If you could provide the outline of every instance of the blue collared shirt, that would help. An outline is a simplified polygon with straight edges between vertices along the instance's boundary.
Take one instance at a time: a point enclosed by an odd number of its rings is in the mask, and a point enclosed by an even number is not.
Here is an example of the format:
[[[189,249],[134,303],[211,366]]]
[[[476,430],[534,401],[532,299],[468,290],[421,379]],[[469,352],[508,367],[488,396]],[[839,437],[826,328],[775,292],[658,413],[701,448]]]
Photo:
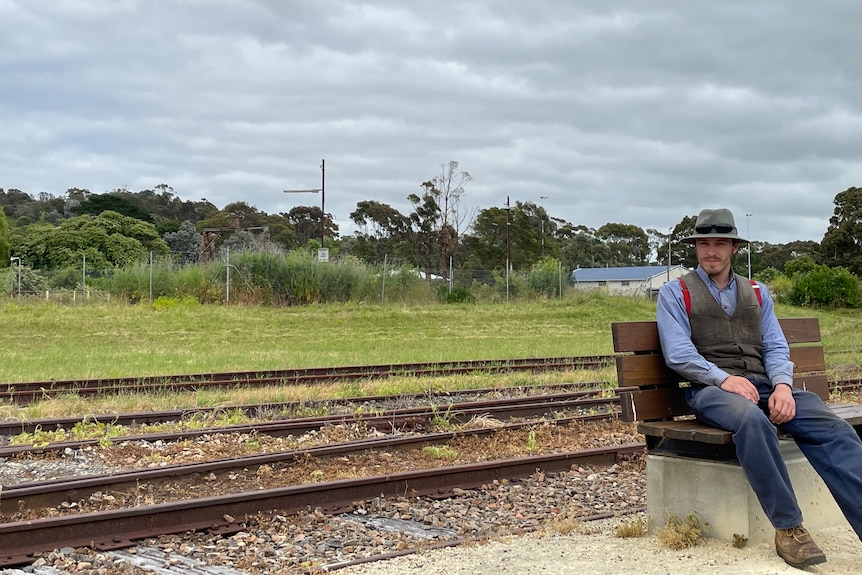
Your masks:
[[[691,340],[691,328],[679,281],[670,281],[661,287],[658,295],[656,316],[659,336],[665,360],[668,366],[689,381],[712,385],[720,385],[730,374],[705,359],[697,350]],[[761,315],[761,332],[763,343],[765,369],[773,386],[783,383],[792,385],[793,364],[789,358],[789,347],[774,311],[774,304],[766,286],[758,281],[762,298]],[[726,287],[721,290],[699,265],[696,272],[728,315],[734,315],[737,299],[737,284],[734,275]]]

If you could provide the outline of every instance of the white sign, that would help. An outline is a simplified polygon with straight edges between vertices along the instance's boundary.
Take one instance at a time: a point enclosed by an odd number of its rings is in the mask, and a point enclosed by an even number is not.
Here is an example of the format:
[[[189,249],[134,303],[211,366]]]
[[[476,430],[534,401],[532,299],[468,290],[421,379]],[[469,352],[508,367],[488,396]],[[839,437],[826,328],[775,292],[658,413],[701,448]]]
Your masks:
[[[321,262],[328,262],[329,260],[329,252],[328,248],[319,248],[318,251],[318,261]]]

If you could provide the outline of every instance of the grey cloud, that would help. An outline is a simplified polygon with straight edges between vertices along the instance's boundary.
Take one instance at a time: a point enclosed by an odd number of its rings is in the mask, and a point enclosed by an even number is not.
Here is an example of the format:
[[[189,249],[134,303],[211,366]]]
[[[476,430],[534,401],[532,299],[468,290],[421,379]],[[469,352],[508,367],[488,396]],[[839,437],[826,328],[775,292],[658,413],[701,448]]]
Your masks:
[[[775,243],[823,238],[836,194],[862,179],[862,59],[858,55],[856,24],[862,20],[862,5],[850,0],[810,3],[685,0],[654,2],[345,1],[212,0],[207,2],[61,1],[45,4],[16,0],[0,4],[0,162],[4,176],[0,186],[61,195],[68,187],[147,189],[165,181],[185,199],[207,198],[219,206],[241,199],[269,212],[286,211],[298,203],[316,205],[318,198],[285,197],[281,189],[317,186],[321,158],[327,158],[327,208],[347,233],[350,213],[360,199],[376,199],[408,212],[407,197],[452,158],[473,175],[464,202],[478,209],[547,196],[544,204],[550,215],[595,228],[612,221],[663,230],[706,206],[730,206],[741,220],[749,212],[753,238]]]

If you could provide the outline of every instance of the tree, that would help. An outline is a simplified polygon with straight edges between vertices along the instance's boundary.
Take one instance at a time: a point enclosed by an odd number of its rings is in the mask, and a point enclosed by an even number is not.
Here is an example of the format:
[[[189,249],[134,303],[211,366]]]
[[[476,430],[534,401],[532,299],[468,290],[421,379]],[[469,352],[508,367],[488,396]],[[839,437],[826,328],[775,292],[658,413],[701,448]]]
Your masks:
[[[630,266],[647,265],[649,256],[649,244],[647,236],[642,228],[630,224],[606,223],[597,230],[597,236],[605,241],[610,252],[610,260],[609,265],[616,266]]]
[[[408,217],[411,223],[410,236],[413,252],[413,263],[425,271],[426,277],[430,279],[432,274],[442,271],[434,266],[439,265],[440,243],[440,232],[439,228],[440,216],[440,210],[436,196],[427,190],[421,198],[415,194],[410,194],[407,198],[413,206],[413,213]]]
[[[154,219],[151,214],[145,211],[126,199],[118,195],[112,194],[97,194],[89,196],[89,199],[72,208],[72,213],[79,215],[89,214],[94,215],[98,215],[106,211],[112,211],[130,217],[150,223],[154,223]]]
[[[5,215],[1,209],[0,212],[0,267],[6,267],[10,264],[11,250],[11,237],[8,222]]]
[[[383,261],[385,255],[396,256],[406,256],[405,248],[408,243],[407,233],[411,221],[397,210],[388,205],[372,200],[358,202],[356,210],[351,213],[350,217],[360,229],[356,234],[356,244],[353,248],[352,254],[366,261],[375,263]]]
[[[566,270],[571,270],[583,268],[601,267],[605,265],[610,265],[611,255],[607,244],[598,237],[595,229],[579,226],[567,228],[566,237],[562,242],[561,257]]]
[[[187,264],[195,262],[199,253],[202,241],[201,234],[197,232],[196,228],[192,222],[185,220],[180,225],[178,231],[163,234],[163,238],[168,246],[175,261],[181,264]]]
[[[433,197],[438,207],[437,213],[440,221],[437,227],[440,232],[439,245],[440,251],[438,268],[442,276],[448,277],[447,259],[454,254],[459,240],[461,227],[466,219],[465,214],[459,214],[460,201],[465,193],[464,186],[473,179],[467,171],[459,171],[459,163],[453,160],[441,166],[441,175],[422,183],[422,187]]]
[[[463,249],[465,253],[463,264],[466,268],[473,270],[474,276],[477,280],[487,283],[492,283],[492,276],[491,271],[504,269],[507,257],[507,210],[496,207],[480,210],[472,224],[471,233],[466,235],[462,240]]]
[[[290,210],[287,214],[281,214],[294,226],[297,243],[302,246],[308,246],[314,239],[315,245],[319,245],[319,241],[322,235],[321,230],[321,225],[325,226],[325,238],[336,238],[338,234],[338,227],[332,220],[330,215],[324,214],[319,206],[296,206]]]
[[[56,228],[46,224],[34,224],[20,246],[21,254],[33,268],[55,269],[69,267],[80,268],[84,256],[90,269],[96,269],[129,264],[146,259],[150,250],[156,255],[166,255],[169,247],[158,234],[153,224],[113,212],[107,211],[95,217],[86,215],[64,221]]]
[[[9,216],[13,216],[17,207],[33,203],[34,199],[28,194],[18,189],[12,188],[4,192],[2,188],[0,188],[0,204],[3,208],[4,213]]]
[[[772,267],[782,271],[786,271],[786,266],[794,260],[806,256],[816,263],[822,263],[821,247],[818,242],[810,241],[796,241],[783,244],[771,244],[767,243],[757,244],[752,254],[752,263],[753,273],[766,268]]]
[[[835,208],[830,219],[830,224],[821,242],[821,255],[824,263],[831,267],[844,267],[855,275],[862,275],[862,188],[851,187],[836,195],[834,199]]]

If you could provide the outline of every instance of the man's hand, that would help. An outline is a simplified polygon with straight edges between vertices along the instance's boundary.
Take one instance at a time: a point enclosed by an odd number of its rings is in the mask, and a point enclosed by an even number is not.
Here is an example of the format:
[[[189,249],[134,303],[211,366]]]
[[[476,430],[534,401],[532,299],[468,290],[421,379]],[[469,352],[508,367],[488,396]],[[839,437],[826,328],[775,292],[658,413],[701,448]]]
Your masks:
[[[720,388],[725,391],[738,394],[756,404],[759,402],[759,394],[756,387],[747,379],[741,376],[731,375],[720,384]]]
[[[778,425],[788,422],[795,417],[796,411],[795,400],[792,395],[792,391],[790,385],[786,384],[777,384],[773,392],[768,401],[769,417],[771,422]]]

